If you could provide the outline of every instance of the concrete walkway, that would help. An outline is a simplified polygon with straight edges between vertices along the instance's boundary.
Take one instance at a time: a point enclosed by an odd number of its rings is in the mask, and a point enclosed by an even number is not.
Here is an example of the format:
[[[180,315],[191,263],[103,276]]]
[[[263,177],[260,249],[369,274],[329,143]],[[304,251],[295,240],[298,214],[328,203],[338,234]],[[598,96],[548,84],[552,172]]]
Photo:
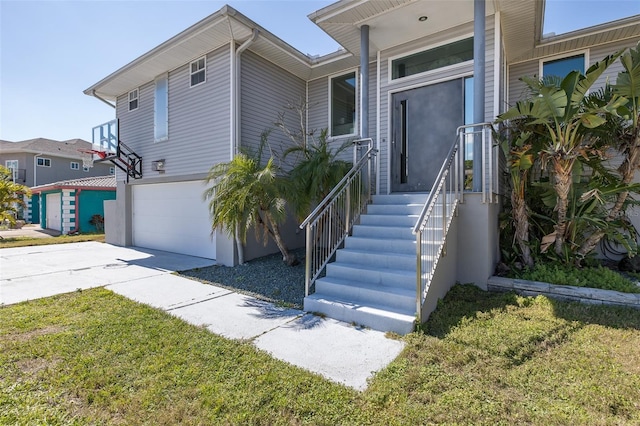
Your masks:
[[[88,288],[104,286],[108,289],[131,299],[166,311],[192,324],[205,327],[212,332],[228,338],[250,340],[258,348],[269,352],[272,356],[321,375],[328,379],[361,390],[366,388],[368,378],[391,362],[403,350],[404,342],[386,338],[381,332],[357,328],[331,319],[325,319],[294,309],[283,308],[242,294],[174,275],[171,272],[212,265],[211,260],[147,249],[125,248],[94,242],[87,242],[34,247],[0,249],[0,303],[9,304]]]

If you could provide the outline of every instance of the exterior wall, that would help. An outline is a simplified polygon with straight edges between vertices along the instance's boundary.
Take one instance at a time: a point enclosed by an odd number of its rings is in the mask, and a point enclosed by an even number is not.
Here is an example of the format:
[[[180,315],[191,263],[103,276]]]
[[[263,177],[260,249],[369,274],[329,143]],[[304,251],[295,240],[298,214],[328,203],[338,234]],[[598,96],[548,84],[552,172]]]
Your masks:
[[[116,199],[104,202],[105,234],[105,242],[119,246],[130,246],[132,242],[132,226],[131,219],[132,215],[131,190],[131,186],[121,181],[117,182]]]
[[[240,99],[241,110],[240,119],[241,127],[240,132],[241,146],[251,152],[256,152],[261,142],[261,135],[266,130],[273,130],[269,136],[269,145],[274,152],[280,153],[293,144],[280,130],[275,128],[274,124],[280,113],[284,113],[284,119],[287,127],[293,131],[300,130],[300,123],[298,114],[294,107],[305,102],[306,94],[306,83],[287,71],[249,51],[245,51],[241,57]]]
[[[139,104],[136,110],[128,112],[128,93],[123,94],[117,98],[116,115],[119,120],[120,140],[143,158],[143,178],[135,182],[140,184],[153,179],[163,178],[169,182],[177,177],[200,174],[204,176],[214,164],[229,160],[230,154],[230,47],[222,47],[206,55],[206,82],[190,88],[189,63],[169,72],[168,81],[168,139],[160,142],[154,142],[154,81],[142,85],[139,89]],[[152,161],[164,159],[166,166],[164,173],[151,170]]]
[[[97,231],[96,227],[90,223],[92,216],[97,214],[104,217],[104,201],[109,200],[114,200],[116,197],[116,191],[79,190],[78,199],[79,206],[77,208],[77,229],[81,232],[92,232]]]
[[[300,127],[297,110],[289,108],[305,102],[306,92],[306,83],[283,69],[249,51],[245,51],[242,55],[241,63],[240,96],[241,113],[240,118],[241,127],[240,131],[241,147],[251,152],[257,152],[261,142],[261,135],[266,130],[272,129],[268,139],[270,148],[278,155],[293,144],[283,132],[275,128],[273,123],[277,120],[280,113],[284,113],[284,120],[289,129],[296,132]],[[277,247],[271,240],[265,245],[255,240],[253,232],[249,232],[244,254],[246,261],[272,253],[279,252]],[[281,229],[284,240],[290,249],[295,249],[304,245],[304,234],[298,231],[296,221],[291,214],[286,223],[282,225]],[[270,149],[265,149],[263,153],[263,159],[267,158]],[[291,155],[283,165],[286,168],[293,158]]]
[[[509,76],[508,102],[511,107],[519,100],[527,95],[527,89],[525,84],[518,79],[524,76],[539,76],[539,71],[540,61],[548,59],[550,57],[544,57],[515,64],[510,64],[508,68]],[[590,66],[607,56],[621,49],[631,47],[635,47],[640,38],[635,38],[596,46],[586,49],[588,58],[588,66]],[[618,73],[623,70],[622,66],[618,60],[607,69],[607,70],[596,82],[594,86],[596,88],[603,87],[607,80],[611,83],[614,84]],[[567,51],[565,56],[571,56],[572,52],[578,54],[584,52],[585,48],[575,51]]]

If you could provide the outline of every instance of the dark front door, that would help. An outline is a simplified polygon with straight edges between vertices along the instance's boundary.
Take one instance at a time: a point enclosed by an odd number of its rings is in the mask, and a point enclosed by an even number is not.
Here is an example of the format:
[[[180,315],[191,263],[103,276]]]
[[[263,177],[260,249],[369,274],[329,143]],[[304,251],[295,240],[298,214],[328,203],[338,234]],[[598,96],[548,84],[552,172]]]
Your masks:
[[[464,123],[464,79],[458,79],[392,94],[391,192],[425,192],[430,191],[445,158],[455,139],[457,127]]]

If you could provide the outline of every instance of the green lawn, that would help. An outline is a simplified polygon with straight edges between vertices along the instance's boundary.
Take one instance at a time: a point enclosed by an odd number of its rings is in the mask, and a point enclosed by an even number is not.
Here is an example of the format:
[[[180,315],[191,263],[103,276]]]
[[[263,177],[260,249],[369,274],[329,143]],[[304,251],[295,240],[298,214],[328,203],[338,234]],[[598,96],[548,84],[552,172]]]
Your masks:
[[[35,246],[57,244],[79,242],[96,241],[101,242],[105,242],[105,235],[103,234],[90,234],[68,235],[64,235],[48,238],[20,237],[15,237],[0,239],[0,248],[19,247]]]
[[[524,298],[510,294],[487,294],[470,286],[456,286],[421,331],[405,337],[408,346],[398,359],[374,378],[366,392],[359,393],[269,357],[246,342],[226,340],[152,308],[139,305],[101,288],[0,308],[0,424],[20,425],[43,424],[257,424],[398,425],[435,424],[609,424],[613,425],[640,424],[640,311],[551,301],[543,297]]]

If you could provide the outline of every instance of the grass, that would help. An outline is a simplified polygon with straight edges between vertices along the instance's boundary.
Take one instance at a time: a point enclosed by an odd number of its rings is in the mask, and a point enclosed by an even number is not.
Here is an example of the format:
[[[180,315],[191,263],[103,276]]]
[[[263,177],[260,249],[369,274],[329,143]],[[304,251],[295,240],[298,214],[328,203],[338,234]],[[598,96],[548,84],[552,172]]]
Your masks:
[[[406,350],[387,368],[374,377],[367,391],[360,393],[274,359],[247,342],[227,340],[154,309],[132,302],[101,288],[0,308],[0,424],[79,424],[261,424],[394,425],[417,424],[640,424],[640,311],[553,301],[543,297],[527,298],[509,294],[489,294],[470,286],[455,286],[421,330],[405,337]]]
[[[517,278],[534,281],[545,282],[554,284],[595,288],[631,293],[640,293],[640,286],[630,280],[616,271],[602,266],[592,267],[587,267],[580,269],[566,265],[554,264],[537,263],[533,268],[524,270],[515,274]]]
[[[0,239],[0,248],[2,248],[36,246],[56,244],[93,241],[101,242],[105,242],[105,235],[103,234],[90,234],[68,235],[63,235],[47,238],[21,237],[15,237]]]

